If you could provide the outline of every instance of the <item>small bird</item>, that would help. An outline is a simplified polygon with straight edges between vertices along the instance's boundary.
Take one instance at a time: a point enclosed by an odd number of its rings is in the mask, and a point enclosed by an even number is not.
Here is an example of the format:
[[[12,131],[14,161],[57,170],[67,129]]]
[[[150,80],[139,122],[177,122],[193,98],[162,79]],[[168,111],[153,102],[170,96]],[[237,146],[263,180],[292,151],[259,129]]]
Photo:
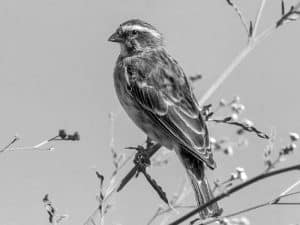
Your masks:
[[[195,198],[198,205],[202,205],[214,197],[205,175],[205,166],[214,169],[216,166],[210,147],[208,131],[201,114],[201,110],[196,99],[189,81],[180,65],[167,52],[164,47],[163,38],[162,34],[152,25],[139,19],[132,19],[121,24],[108,40],[112,42],[116,42],[120,44],[121,50],[114,71],[114,83],[117,95],[121,104],[129,116],[138,127],[145,132],[150,139],[155,141],[167,148],[175,151],[186,170],[195,193]],[[216,202],[200,212],[201,219],[220,215],[221,210]]]

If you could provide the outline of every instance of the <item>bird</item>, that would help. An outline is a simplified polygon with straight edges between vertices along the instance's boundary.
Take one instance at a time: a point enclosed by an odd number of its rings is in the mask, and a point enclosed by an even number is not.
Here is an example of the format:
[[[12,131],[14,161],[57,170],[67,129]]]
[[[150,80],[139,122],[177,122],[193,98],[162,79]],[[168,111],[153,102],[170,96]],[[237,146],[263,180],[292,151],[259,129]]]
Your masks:
[[[120,53],[117,59],[113,73],[115,90],[119,100],[122,106],[128,115],[137,126],[152,140],[171,150],[175,151],[186,170],[195,194],[195,199],[199,207],[213,198],[213,194],[205,174],[206,168],[214,169],[216,166],[210,145],[208,130],[201,112],[201,108],[198,103],[189,80],[179,63],[166,51],[164,43],[164,38],[161,32],[154,26],[140,19],[131,19],[124,22],[118,26],[115,32],[109,37],[108,41],[119,43],[120,47]],[[220,216],[222,210],[217,203],[213,203],[198,213],[201,219]]]

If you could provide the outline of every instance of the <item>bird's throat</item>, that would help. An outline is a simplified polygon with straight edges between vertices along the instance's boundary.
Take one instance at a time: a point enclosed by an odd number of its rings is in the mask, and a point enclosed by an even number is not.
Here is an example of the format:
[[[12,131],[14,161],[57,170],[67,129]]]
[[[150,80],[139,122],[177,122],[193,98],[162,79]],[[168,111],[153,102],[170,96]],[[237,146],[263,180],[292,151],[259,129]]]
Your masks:
[[[120,54],[123,58],[124,57],[128,56],[129,52],[128,54],[128,50],[126,46],[124,45],[126,44],[121,43],[120,46]]]

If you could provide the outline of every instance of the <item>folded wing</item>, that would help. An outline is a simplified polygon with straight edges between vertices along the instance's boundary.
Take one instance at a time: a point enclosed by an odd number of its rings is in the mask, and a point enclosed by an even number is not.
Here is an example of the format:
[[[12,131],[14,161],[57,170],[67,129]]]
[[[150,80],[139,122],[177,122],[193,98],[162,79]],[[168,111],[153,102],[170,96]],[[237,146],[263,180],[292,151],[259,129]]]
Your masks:
[[[129,69],[126,70],[129,82],[129,89],[132,96],[137,102],[148,116],[170,136],[176,141],[178,145],[181,145],[197,158],[205,162],[210,167],[214,169],[215,165],[209,145],[209,140],[207,128],[202,118],[200,110],[190,85],[183,71],[174,59],[169,56],[163,51],[151,53],[152,60],[148,60],[150,56],[144,57],[140,57],[130,61],[130,64],[126,65]]]

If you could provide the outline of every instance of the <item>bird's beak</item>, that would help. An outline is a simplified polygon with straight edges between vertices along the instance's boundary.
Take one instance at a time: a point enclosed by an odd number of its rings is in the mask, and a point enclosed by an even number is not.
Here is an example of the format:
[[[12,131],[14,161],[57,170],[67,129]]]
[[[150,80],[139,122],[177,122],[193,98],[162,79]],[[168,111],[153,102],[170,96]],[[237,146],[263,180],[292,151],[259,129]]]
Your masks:
[[[113,42],[118,42],[119,43],[123,41],[122,37],[120,37],[120,35],[116,32],[114,33],[109,37],[108,41]]]

